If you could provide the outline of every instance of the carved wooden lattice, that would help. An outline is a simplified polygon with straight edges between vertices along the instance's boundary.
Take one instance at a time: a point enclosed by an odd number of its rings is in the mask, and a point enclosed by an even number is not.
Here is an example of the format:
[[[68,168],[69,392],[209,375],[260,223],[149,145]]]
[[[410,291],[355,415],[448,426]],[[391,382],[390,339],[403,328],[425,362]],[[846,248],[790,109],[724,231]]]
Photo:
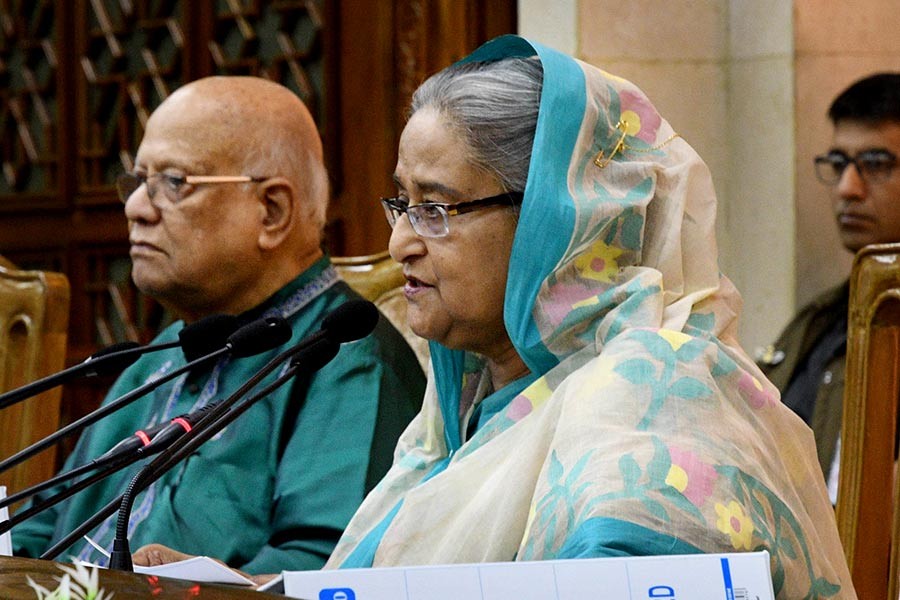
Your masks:
[[[206,15],[212,3],[192,3],[181,0],[150,2],[120,2],[116,0],[92,0],[85,8],[86,33],[80,55],[86,91],[81,135],[82,161],[79,177],[80,187],[108,186],[118,172],[133,168],[134,156],[149,114],[177,87],[196,77],[212,74],[243,74],[265,77],[279,82],[293,90],[307,103],[320,124],[325,118],[316,108],[323,94],[322,19],[321,0],[266,2],[258,0],[220,0],[215,3],[213,15]],[[192,22],[212,20],[205,40],[202,27],[186,38],[184,32]]]
[[[58,121],[56,76],[58,67],[55,42],[58,23],[53,10],[52,2],[36,0],[0,1],[0,139],[2,143],[2,175],[0,179],[0,196],[6,201],[12,193],[37,193],[52,194],[58,188],[57,137],[57,125]]]
[[[86,22],[80,55],[80,65],[84,75],[85,101],[79,147],[81,151],[78,187],[88,189],[98,186],[108,187],[118,173],[133,168],[134,153],[140,141],[146,121],[154,108],[185,80],[184,63],[184,2],[176,0],[156,2],[121,2],[110,0],[92,0],[81,16]]]
[[[321,1],[303,0],[268,2],[257,0],[219,0],[212,39],[209,43],[209,49],[217,72],[222,74],[259,76],[276,81],[293,90],[307,105],[318,122],[322,123],[324,117],[317,108],[324,93],[322,40],[324,25]]]

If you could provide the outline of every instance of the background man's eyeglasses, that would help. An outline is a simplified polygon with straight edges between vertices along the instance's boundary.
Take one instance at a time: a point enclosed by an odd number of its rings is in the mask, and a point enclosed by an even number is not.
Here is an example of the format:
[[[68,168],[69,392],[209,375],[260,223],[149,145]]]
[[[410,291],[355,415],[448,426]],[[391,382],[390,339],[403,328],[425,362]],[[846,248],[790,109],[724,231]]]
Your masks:
[[[510,192],[494,196],[455,204],[433,203],[424,203],[412,206],[408,206],[408,200],[397,197],[381,199],[389,225],[393,228],[400,217],[405,213],[409,217],[410,223],[415,233],[423,237],[437,238],[446,236],[449,232],[449,216],[470,212],[493,206],[505,205],[514,206],[521,205],[523,198],[523,194],[519,192]]]
[[[166,200],[173,204],[180,202],[188,194],[184,194],[186,185],[236,183],[260,182],[268,178],[263,177],[220,175],[200,176],[186,175],[182,176],[158,172],[150,176],[134,173],[125,173],[118,176],[116,182],[116,186],[119,198],[123,203],[142,185],[146,184],[148,196],[152,200],[160,190]]]
[[[814,158],[817,178],[827,185],[834,185],[838,183],[847,167],[852,164],[866,183],[878,183],[887,180],[891,175],[897,163],[897,157],[891,152],[884,150],[867,150],[859,153],[853,158],[843,153],[835,151]]]

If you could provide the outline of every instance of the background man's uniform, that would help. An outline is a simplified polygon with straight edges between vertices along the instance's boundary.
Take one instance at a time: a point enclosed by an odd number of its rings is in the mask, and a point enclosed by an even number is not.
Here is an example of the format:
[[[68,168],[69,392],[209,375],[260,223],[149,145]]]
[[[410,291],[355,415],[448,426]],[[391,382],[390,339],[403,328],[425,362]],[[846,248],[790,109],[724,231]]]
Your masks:
[[[845,283],[828,291],[803,308],[786,327],[777,341],[759,362],[765,374],[782,392],[782,401],[803,419],[813,430],[817,444],[817,455],[826,480],[835,456],[841,428],[845,367],[849,282]]]

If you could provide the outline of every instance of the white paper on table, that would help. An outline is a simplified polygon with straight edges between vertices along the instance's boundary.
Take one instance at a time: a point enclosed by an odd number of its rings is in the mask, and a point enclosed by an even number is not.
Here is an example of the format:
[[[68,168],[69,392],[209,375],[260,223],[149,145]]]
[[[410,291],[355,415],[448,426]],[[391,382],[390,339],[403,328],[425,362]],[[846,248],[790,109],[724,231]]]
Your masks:
[[[12,556],[11,532],[8,531],[0,536],[0,556]],[[8,507],[3,507],[0,511],[0,522],[6,522],[9,518]],[[0,486],[0,501],[7,497],[5,486]]]
[[[209,557],[199,556],[188,559],[163,565],[149,567],[134,565],[134,573],[147,574],[187,580],[204,583],[219,583],[241,585],[254,585],[254,582]]]
[[[256,591],[265,592],[277,593],[284,594],[284,579],[283,574],[279,574],[279,575],[268,582],[258,587]]]

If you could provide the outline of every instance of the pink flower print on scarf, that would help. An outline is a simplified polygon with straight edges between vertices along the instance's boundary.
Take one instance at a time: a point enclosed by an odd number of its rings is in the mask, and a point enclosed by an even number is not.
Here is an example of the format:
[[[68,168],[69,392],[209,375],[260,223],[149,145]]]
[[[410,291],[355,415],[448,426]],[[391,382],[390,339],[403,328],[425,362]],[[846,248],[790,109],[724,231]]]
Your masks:
[[[627,125],[626,134],[639,139],[649,144],[653,144],[656,139],[657,133],[662,121],[660,116],[655,109],[643,95],[629,91],[621,91],[620,96],[620,102],[621,108],[620,121],[624,121]]]
[[[542,308],[551,326],[555,328],[559,326],[568,315],[577,307],[597,302],[598,290],[587,287],[581,284],[558,283],[552,286],[551,291],[548,295],[553,301],[542,304]]]
[[[774,395],[764,389],[760,381],[748,372],[743,371],[738,383],[738,388],[747,403],[754,409],[759,409],[768,406],[774,406],[777,402]]]
[[[712,466],[704,462],[694,453],[670,445],[668,449],[671,460],[671,466],[664,482],[680,492],[693,504],[699,508],[712,493],[717,474]]]

